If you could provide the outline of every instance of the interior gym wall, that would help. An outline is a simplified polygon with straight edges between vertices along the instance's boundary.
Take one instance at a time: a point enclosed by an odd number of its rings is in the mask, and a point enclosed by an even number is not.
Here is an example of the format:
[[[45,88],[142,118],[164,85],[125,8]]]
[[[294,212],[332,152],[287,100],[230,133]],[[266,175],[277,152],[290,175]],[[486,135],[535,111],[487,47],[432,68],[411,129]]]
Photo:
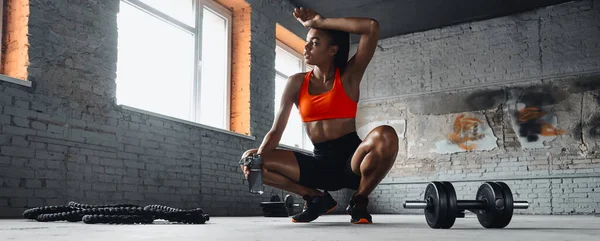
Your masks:
[[[504,181],[511,187],[516,200],[530,201],[530,208],[516,213],[541,214],[593,214],[600,210],[600,0],[588,0],[567,3],[520,14],[483,21],[463,24],[380,40],[378,48],[361,84],[361,103],[357,125],[362,138],[372,128],[381,124],[393,125],[401,138],[399,155],[390,173],[372,195],[371,207],[373,212],[390,213],[423,213],[418,210],[402,209],[402,202],[408,199],[422,200],[426,182],[434,180],[448,180],[454,183],[459,199],[474,199],[479,185],[485,181]]]
[[[250,197],[246,183],[237,163],[241,154],[249,148],[258,147],[273,121],[274,99],[275,25],[279,23],[290,29],[298,28],[290,18],[293,7],[286,1],[248,1],[250,7],[247,11],[236,9],[250,15],[241,18],[250,21],[249,28],[238,28],[232,36],[250,36],[249,84],[246,88],[249,92],[250,135],[219,131],[198,125],[115,105],[117,48],[119,0],[81,1],[62,0],[50,1],[31,0],[23,6],[29,7],[28,32],[28,46],[27,79],[33,87],[0,81],[0,217],[19,217],[26,208],[50,205],[65,205],[70,201],[93,204],[130,203],[143,205],[158,204],[181,208],[202,208],[211,215],[261,215],[259,201],[268,201],[271,193],[275,192],[281,195],[281,191],[268,188],[264,196]],[[341,191],[336,197],[345,197]]]

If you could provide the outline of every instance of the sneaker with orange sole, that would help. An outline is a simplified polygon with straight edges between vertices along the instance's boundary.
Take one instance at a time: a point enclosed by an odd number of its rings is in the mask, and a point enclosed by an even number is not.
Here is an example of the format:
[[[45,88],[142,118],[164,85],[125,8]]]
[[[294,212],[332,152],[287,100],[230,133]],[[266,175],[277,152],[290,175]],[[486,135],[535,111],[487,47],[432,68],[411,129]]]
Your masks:
[[[351,199],[346,211],[351,217],[351,223],[356,224],[372,224],[372,216],[369,214],[367,206],[368,206],[368,198],[363,196],[358,195],[354,195]]]

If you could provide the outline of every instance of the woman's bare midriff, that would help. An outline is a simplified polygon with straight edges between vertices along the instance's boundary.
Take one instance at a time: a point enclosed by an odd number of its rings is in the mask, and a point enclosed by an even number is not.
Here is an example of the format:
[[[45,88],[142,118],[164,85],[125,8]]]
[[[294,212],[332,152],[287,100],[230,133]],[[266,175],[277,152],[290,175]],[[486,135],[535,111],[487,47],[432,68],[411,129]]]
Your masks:
[[[354,118],[346,118],[342,119],[336,119],[322,120],[305,123],[307,131],[309,137],[313,143],[318,143],[326,141],[335,139],[342,136],[356,131],[355,120]]]

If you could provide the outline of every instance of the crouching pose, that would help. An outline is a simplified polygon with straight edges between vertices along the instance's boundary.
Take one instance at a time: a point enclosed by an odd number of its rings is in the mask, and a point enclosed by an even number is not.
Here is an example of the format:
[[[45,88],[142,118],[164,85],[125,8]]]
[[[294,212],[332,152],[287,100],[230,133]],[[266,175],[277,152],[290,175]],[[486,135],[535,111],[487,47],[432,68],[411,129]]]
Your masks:
[[[376,20],[365,18],[325,18],[309,9],[300,8],[294,10],[293,16],[309,30],[306,39],[304,58],[306,63],[315,67],[310,72],[293,74],[288,80],[272,127],[263,140],[259,148],[248,150],[243,154],[242,158],[257,152],[263,158],[263,184],[301,195],[306,202],[305,210],[293,216],[292,222],[309,222],[336,208],[337,203],[327,191],[333,191],[345,188],[357,191],[353,195],[346,210],[351,216],[351,223],[372,223],[372,218],[367,209],[369,195],[387,174],[394,163],[398,150],[398,136],[392,127],[385,125],[374,128],[363,140],[357,135],[355,121],[359,96],[359,85],[365,71],[374,53],[379,36],[379,25]],[[276,149],[288,121],[289,115],[294,105],[298,109],[310,139],[314,146],[312,156],[295,151]],[[349,60],[349,33],[361,35],[356,54]],[[242,165],[242,169],[247,178],[248,170]]]

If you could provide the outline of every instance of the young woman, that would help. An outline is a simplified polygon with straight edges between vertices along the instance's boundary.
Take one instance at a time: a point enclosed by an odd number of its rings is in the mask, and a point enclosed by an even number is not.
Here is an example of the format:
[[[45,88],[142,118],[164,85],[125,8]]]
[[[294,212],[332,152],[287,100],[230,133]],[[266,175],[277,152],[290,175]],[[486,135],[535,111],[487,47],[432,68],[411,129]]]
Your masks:
[[[388,173],[394,163],[398,150],[398,137],[394,129],[387,125],[376,127],[362,141],[356,133],[355,119],[361,79],[374,53],[379,36],[379,25],[376,20],[365,18],[325,18],[310,9],[299,8],[294,10],[293,16],[306,27],[310,29],[307,35],[304,56],[306,63],[315,67],[311,72],[294,74],[288,80],[272,127],[265,137],[260,147],[246,151],[241,158],[257,152],[263,159],[263,182],[267,185],[295,193],[303,197],[306,202],[304,211],[292,217],[292,222],[311,222],[319,216],[335,209],[337,203],[327,191],[333,191],[345,188],[356,190],[346,210],[351,216],[351,223],[372,223],[372,216],[367,212],[368,196]],[[294,104],[298,108],[310,139],[314,145],[313,156],[294,151],[276,149],[288,121],[289,115]],[[349,33],[361,35],[356,54],[348,60],[349,50]],[[242,166],[243,171],[247,179],[248,169]],[[326,190],[322,192],[317,189]]]

